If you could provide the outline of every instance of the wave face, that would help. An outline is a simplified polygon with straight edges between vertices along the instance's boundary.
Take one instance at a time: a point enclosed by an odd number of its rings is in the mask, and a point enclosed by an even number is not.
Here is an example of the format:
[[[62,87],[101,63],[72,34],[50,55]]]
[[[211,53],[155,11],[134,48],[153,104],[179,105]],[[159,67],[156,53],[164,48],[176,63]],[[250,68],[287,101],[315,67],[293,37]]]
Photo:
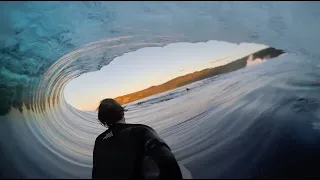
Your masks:
[[[72,107],[64,100],[63,89],[68,82],[84,73],[95,71],[108,64],[116,57],[146,47],[158,47],[177,42],[204,42],[210,40],[226,41],[235,43],[248,42],[264,44],[284,50],[288,53],[280,56],[272,61],[192,84],[192,89],[186,93],[178,89],[164,94],[164,101],[157,99],[146,105],[128,104],[126,115],[129,122],[148,124],[155,128],[171,147],[180,162],[185,164],[195,178],[235,178],[282,177],[319,177],[320,149],[319,122],[320,118],[319,45],[320,40],[319,3],[312,2],[194,2],[55,2],[1,2],[0,57],[1,72],[0,70],[0,153],[1,157],[0,170],[0,177],[19,178],[90,178],[91,173],[93,144],[96,136],[104,130],[96,121],[96,112],[80,111]]]

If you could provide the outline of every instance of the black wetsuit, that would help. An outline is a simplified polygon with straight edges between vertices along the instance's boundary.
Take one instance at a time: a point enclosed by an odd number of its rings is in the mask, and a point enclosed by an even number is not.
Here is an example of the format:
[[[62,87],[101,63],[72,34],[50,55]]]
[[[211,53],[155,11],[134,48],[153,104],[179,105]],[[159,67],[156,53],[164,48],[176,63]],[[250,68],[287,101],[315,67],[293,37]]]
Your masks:
[[[165,178],[175,178],[182,179],[182,176],[180,168],[175,158],[167,144],[163,141],[151,127],[139,124],[124,124],[117,123],[112,128],[105,131],[96,138],[93,155],[93,164],[92,177],[93,179],[102,178],[113,178],[120,179],[118,178],[129,179],[134,178],[145,179],[143,160],[146,156],[153,160],[157,166],[159,171],[158,178],[162,179]]]

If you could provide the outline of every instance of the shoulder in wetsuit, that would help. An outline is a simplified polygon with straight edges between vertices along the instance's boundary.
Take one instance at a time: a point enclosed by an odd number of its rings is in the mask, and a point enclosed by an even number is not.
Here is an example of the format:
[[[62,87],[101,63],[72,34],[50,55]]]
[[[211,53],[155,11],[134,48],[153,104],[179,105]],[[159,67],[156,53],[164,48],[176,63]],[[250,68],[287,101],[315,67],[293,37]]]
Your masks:
[[[154,161],[159,171],[158,178],[175,178],[182,179],[180,168],[173,154],[168,146],[151,127],[139,124],[115,124],[112,130],[108,130],[98,136],[96,140],[93,155],[93,163],[92,178],[142,178],[146,178],[143,171],[143,158],[147,156]]]

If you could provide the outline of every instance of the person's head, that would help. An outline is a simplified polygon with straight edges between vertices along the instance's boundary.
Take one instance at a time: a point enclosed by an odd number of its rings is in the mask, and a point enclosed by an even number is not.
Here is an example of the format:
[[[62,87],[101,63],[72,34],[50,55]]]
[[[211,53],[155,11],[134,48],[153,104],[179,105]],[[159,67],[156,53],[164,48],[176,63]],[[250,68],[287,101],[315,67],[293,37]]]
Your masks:
[[[118,122],[124,118],[124,108],[118,103],[113,99],[108,98],[103,100],[102,100],[98,108],[98,118],[102,125],[109,127]]]

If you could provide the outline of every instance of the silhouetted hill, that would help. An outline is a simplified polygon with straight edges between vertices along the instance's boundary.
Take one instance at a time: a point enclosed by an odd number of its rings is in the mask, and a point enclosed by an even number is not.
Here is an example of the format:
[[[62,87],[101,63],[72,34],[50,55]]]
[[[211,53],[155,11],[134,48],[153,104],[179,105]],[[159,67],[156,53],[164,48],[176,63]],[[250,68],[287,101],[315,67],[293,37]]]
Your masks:
[[[267,58],[273,58],[278,56],[284,53],[284,51],[269,47],[269,48],[264,49],[242,58],[234,61],[228,64],[212,68],[209,68],[191,73],[175,78],[160,85],[156,86],[152,86],[146,89],[129,94],[118,97],[114,99],[121,104],[125,104],[131,102],[150,96],[180,87],[194,82],[208,78],[213,76],[231,72],[246,67],[248,58],[252,55],[253,59],[260,58],[262,59]]]

